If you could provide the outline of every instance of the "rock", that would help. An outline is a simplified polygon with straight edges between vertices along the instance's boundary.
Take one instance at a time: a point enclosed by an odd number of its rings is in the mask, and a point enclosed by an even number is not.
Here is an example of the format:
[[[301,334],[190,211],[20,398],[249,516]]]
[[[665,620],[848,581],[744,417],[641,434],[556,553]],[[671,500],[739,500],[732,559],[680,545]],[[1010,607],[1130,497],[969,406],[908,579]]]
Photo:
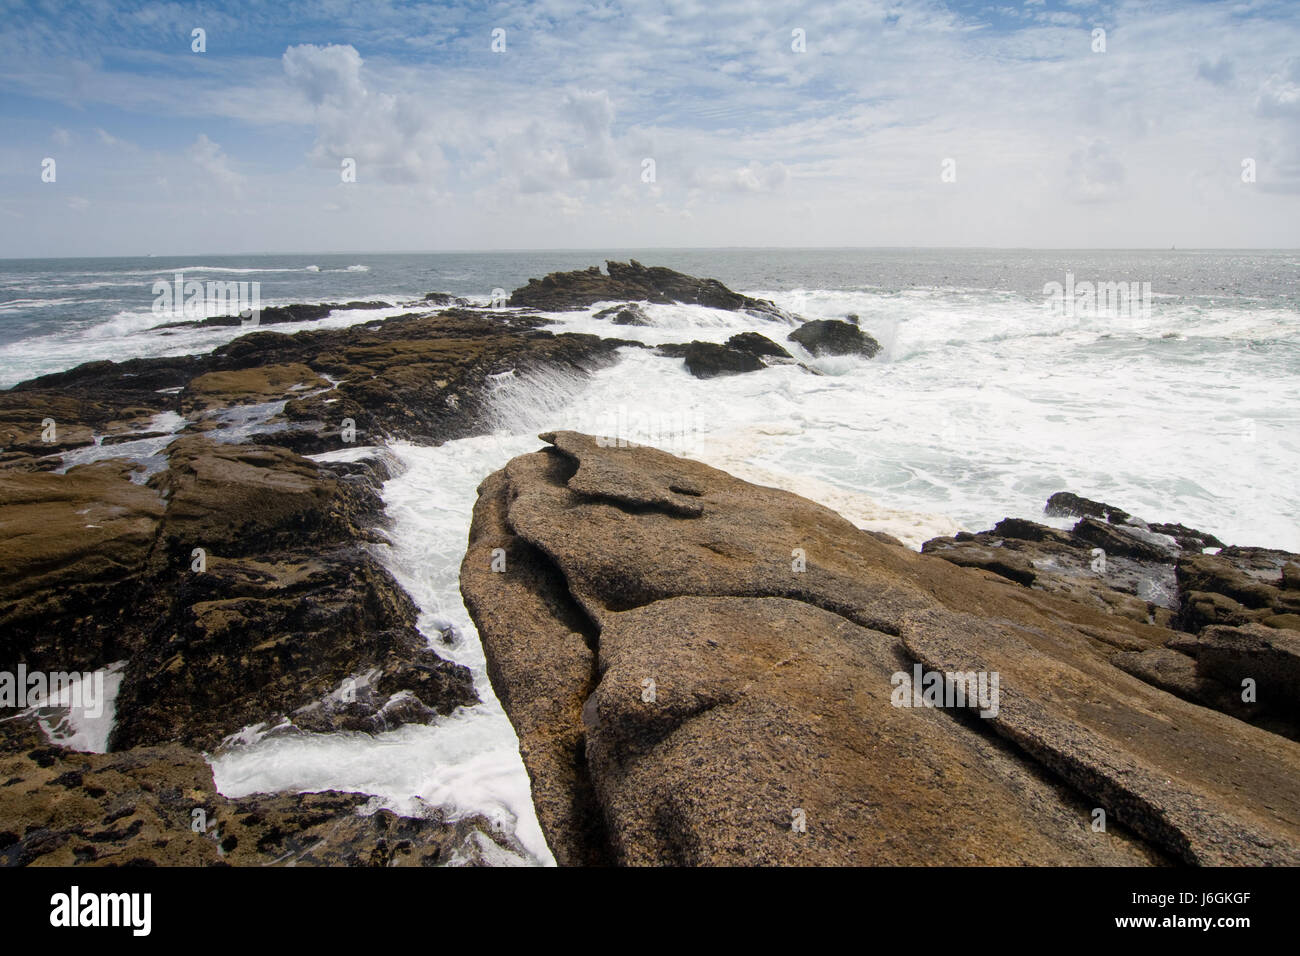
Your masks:
[[[95,670],[127,655],[142,637],[125,625],[145,578],[144,567],[154,545],[165,508],[158,491],[130,482],[131,465],[112,460],[72,468],[65,474],[0,470],[0,524],[6,541],[0,551],[0,656],[10,664],[23,661],[36,670]]]
[[[171,444],[168,468],[143,485],[130,482],[131,466],[119,459],[71,468],[66,475],[0,471],[0,521],[10,534],[1,560],[0,645],[8,660],[47,670],[92,670],[127,659],[112,742],[120,748],[180,741],[207,748],[246,725],[275,721],[334,692],[344,680],[372,673],[373,699],[363,697],[329,726],[380,730],[414,720],[424,721],[477,701],[469,672],[431,652],[415,625],[415,609],[396,583],[362,548],[383,508],[370,484],[345,480],[282,448],[219,443],[194,435]]]
[[[1049,543],[1077,548],[1082,545],[1072,533],[1063,531],[1027,520],[1007,517],[1001,520],[995,525],[990,534],[1026,542]],[[977,540],[974,535],[967,540]]]
[[[1251,680],[1258,691],[1257,701],[1271,709],[1300,713],[1300,633],[1266,627],[1259,624],[1248,624],[1238,627],[1208,626],[1198,634],[1179,636],[1168,646],[1196,658],[1198,675],[1216,680],[1240,694],[1244,681]]]
[[[1109,505],[1084,498],[1069,492],[1061,491],[1050,496],[1044,510],[1047,515],[1057,517],[1092,517],[1101,519],[1113,524],[1121,524],[1127,521],[1130,516],[1127,512]]]
[[[1177,557],[1178,549],[1174,542],[1163,540],[1159,537],[1135,527],[1109,524],[1092,517],[1084,517],[1074,527],[1072,532],[1075,537],[1104,551],[1108,559],[1115,555],[1142,561],[1171,562]]]
[[[1210,548],[1222,548],[1226,546],[1214,535],[1191,528],[1179,523],[1152,523],[1147,526],[1151,532],[1173,538],[1183,550],[1191,552],[1201,552]]]
[[[926,542],[922,550],[960,565],[983,568],[1021,584],[1065,596],[1140,621],[1194,632],[1207,625],[1237,626],[1258,622],[1277,629],[1300,629],[1300,593],[1288,585],[1287,570],[1297,556],[1274,549],[1226,547],[1214,536],[1178,523],[1149,524],[1116,507],[1061,492],[1050,497],[1045,512],[1060,517],[1084,514],[1069,532],[1020,519],[1006,518],[988,532],[959,534]],[[1217,555],[1202,554],[1203,549],[1220,546]]]
[[[1252,722],[1258,721],[1261,708],[1243,703],[1239,695],[1220,681],[1199,672],[1195,658],[1170,647],[1159,647],[1136,652],[1120,652],[1111,657],[1111,663],[1135,677],[1187,700]]]
[[[859,354],[871,358],[879,352],[881,347],[875,339],[865,333],[854,324],[837,320],[815,320],[806,322],[787,336],[788,340],[797,342],[815,356],[826,355],[852,355]]]
[[[950,538],[937,538],[923,543],[922,551],[962,566],[981,568],[1028,587],[1069,598],[1073,601],[1139,622],[1169,626],[1179,609],[1173,554],[1163,551],[1147,552],[1145,540],[1117,534],[1114,542],[1124,553],[1106,553],[1101,560],[1094,552],[1096,541],[1075,531],[1064,531],[1022,519],[1005,518],[990,531],[977,534],[962,533]],[[1128,556],[1136,551],[1142,558]]]
[[[477,701],[469,671],[435,655],[416,628],[416,613],[408,598],[372,559],[347,549],[290,552],[240,560],[209,556],[205,572],[180,575],[173,584],[175,596],[149,642],[129,659],[119,697],[111,747],[118,749],[175,740],[209,750],[247,725],[274,725],[287,716],[302,730],[359,730],[378,733],[406,722],[425,722]],[[347,687],[355,698],[348,706],[329,704],[342,698]]]
[[[204,355],[93,363],[23,383],[0,395],[0,424],[14,421],[13,430],[38,436],[43,417],[55,417],[60,435],[84,428],[85,444],[96,434],[147,430],[141,426],[163,411],[192,414],[226,408],[220,402],[285,401],[284,409],[258,425],[257,440],[315,453],[345,448],[340,436],[342,420],[352,419],[358,440],[374,442],[387,437],[434,444],[490,429],[491,376],[506,371],[557,369],[578,378],[613,362],[624,340],[545,332],[542,317],[455,311],[386,319],[377,325],[305,331],[290,336],[267,329],[248,333]],[[209,426],[239,424],[238,416],[210,419]],[[51,453],[40,441],[23,455]]]
[[[923,553],[936,555],[959,566],[984,570],[1027,587],[1033,585],[1038,577],[1033,562],[1011,548],[1004,547],[1004,542],[987,542],[983,541],[955,543],[940,539],[932,539],[922,544]]]
[[[782,359],[791,360],[790,354],[774,342],[759,334],[750,332],[734,335],[721,345],[697,340],[690,343],[668,343],[656,347],[655,352],[666,357],[683,358],[688,371],[698,379],[756,371],[770,364],[780,363]]]
[[[331,389],[330,384],[305,365],[293,363],[284,365],[269,365],[250,369],[210,372],[196,377],[190,381],[180,393],[181,408],[187,414],[215,407],[273,401],[295,392]]]
[[[169,322],[154,326],[154,330],[194,327],[235,327],[248,324],[250,328],[266,325],[314,321],[326,318],[336,311],[391,308],[393,303],[378,301],[351,301],[344,303],[316,303],[266,307],[259,310],[257,324],[252,326],[250,316],[240,315],[228,315]]]
[[[649,326],[653,324],[649,317],[639,305],[634,303],[625,305],[611,307],[594,313],[594,318],[601,319],[610,319],[615,325],[634,326]]]
[[[629,863],[1153,863],[1300,862],[1300,751],[1292,741],[1178,698],[1111,665],[1116,648],[1140,652],[1162,646],[1174,633],[921,555],[864,532],[813,502],[650,449],[605,447],[590,437],[560,432],[543,436],[554,447],[515,459],[482,484],[462,573],[462,591],[483,639],[494,687],[518,732],[542,826],[558,860]],[[984,718],[940,708],[894,706],[895,677],[918,664],[947,671],[1001,673],[1001,706]],[[1109,813],[1105,838],[1090,832],[1091,810],[1099,805]],[[507,572],[490,571],[493,547],[507,550]]]
[[[530,279],[527,285],[515,290],[508,301],[508,305],[529,307],[543,311],[561,311],[583,309],[602,301],[646,302],[694,304],[731,311],[744,311],[763,317],[788,321],[792,318],[769,301],[756,299],[736,293],[714,279],[701,279],[661,267],[645,267],[634,259],[626,263],[606,261],[607,275],[595,266],[582,270],[552,273],[541,279]]]
[[[708,378],[724,375],[738,374],[761,369],[765,367],[762,359],[752,353],[718,344],[697,341],[691,343],[684,351],[685,365],[688,371],[697,378]]]
[[[269,329],[250,332],[205,355],[91,363],[0,391],[0,523],[7,535],[0,563],[0,648],[9,662],[43,670],[92,670],[123,661],[109,754],[76,754],[53,747],[25,719],[0,720],[0,856],[13,863],[292,863],[367,865],[503,862],[523,853],[482,818],[449,823],[434,810],[402,818],[355,794],[278,794],[228,802],[216,794],[202,754],[249,725],[269,734],[378,733],[478,703],[470,672],[430,650],[409,598],[367,548],[382,538],[384,455],[322,465],[301,456],[398,435],[435,443],[490,428],[492,396],[504,374],[560,370],[575,378],[612,361],[623,340],[551,334],[537,316],[452,310],[285,336]],[[93,445],[112,458],[56,472],[68,451]],[[219,824],[206,836],[190,832],[190,810],[202,808]],[[280,316],[285,321],[308,318],[302,310]]]
[[[727,347],[760,357],[769,357],[791,359],[791,354],[785,349],[770,339],[756,332],[743,332],[731,336],[726,343]]]
[[[1225,548],[1216,555],[1190,554],[1179,561],[1177,570],[1178,584],[1182,598],[1182,623],[1187,629],[1195,631],[1206,625],[1237,625],[1295,613],[1300,607],[1300,596],[1283,588],[1282,568],[1294,555],[1263,549]]]
[[[462,297],[458,297],[446,292],[430,292],[425,295],[422,300],[426,304],[443,307],[457,307],[462,308],[470,306],[470,301]]]

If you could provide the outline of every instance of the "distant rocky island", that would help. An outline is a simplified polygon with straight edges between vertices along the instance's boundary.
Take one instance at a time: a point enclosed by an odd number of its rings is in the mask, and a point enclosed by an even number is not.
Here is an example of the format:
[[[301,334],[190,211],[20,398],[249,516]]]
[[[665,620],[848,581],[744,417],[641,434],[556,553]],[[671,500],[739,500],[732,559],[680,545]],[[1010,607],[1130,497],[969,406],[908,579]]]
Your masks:
[[[986,531],[930,540],[919,553],[806,499],[656,450],[559,430],[482,482],[461,571],[462,595],[483,640],[493,688],[516,730],[542,829],[559,864],[829,864],[1246,865],[1300,862],[1300,555],[1225,543],[1184,525],[1143,520],[1065,489],[1045,504],[1048,515],[1076,519],[1069,531],[1015,515]],[[0,391],[0,670],[94,671],[125,660],[108,753],[83,753],[52,745],[30,710],[0,710],[0,853],[7,864],[436,865],[463,851],[468,833],[501,840],[486,820],[359,812],[367,795],[335,792],[223,798],[203,755],[254,723],[294,732],[378,732],[433,720],[479,700],[467,669],[439,656],[417,628],[414,603],[367,547],[384,539],[385,442],[440,443],[490,432],[491,378],[510,371],[585,376],[614,364],[649,303],[686,302],[770,319],[772,333],[660,345],[652,351],[699,377],[746,374],[808,354],[876,356],[881,346],[855,317],[809,321],[717,283],[631,261],[533,279],[493,310],[435,291],[395,318],[289,334],[260,327],[204,355],[89,363]],[[898,674],[996,674],[997,701],[965,699],[959,707],[899,694]],[[544,313],[599,305],[610,335],[551,333]],[[262,323],[304,322],[383,303],[278,306]],[[350,461],[309,459],[352,445],[377,448]],[[192,827],[196,808],[215,825]]]

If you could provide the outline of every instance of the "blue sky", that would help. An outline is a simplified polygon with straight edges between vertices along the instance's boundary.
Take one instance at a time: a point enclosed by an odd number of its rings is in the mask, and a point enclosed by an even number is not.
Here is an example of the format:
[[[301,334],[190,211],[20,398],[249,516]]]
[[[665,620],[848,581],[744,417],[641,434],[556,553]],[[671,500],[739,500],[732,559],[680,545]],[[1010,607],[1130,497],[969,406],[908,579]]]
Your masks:
[[[0,2],[0,256],[227,252],[762,245],[930,245],[1158,247],[1300,246],[1300,4],[1270,0],[1221,3],[1064,0],[995,4],[926,0],[776,3],[759,0],[556,0],[471,4],[350,3],[64,3]],[[43,160],[55,160],[55,182],[41,181]],[[205,30],[206,51],[192,51],[194,29]],[[493,52],[493,30],[504,30],[505,52]],[[356,163],[355,183],[339,175],[347,159]],[[1241,179],[1245,160],[1254,165],[1255,182]]]

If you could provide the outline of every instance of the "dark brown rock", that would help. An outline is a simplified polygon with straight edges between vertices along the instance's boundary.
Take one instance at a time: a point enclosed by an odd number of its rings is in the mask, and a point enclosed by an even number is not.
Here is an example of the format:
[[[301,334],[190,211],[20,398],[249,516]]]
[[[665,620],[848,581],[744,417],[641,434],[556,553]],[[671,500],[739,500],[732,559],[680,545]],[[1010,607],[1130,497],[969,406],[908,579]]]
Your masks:
[[[553,273],[541,279],[530,279],[527,285],[515,290],[508,301],[508,305],[528,307],[544,311],[561,311],[585,308],[602,301],[675,303],[694,304],[731,311],[744,311],[764,317],[786,320],[791,318],[769,301],[751,298],[734,292],[715,279],[701,279],[661,267],[645,267],[634,259],[626,263],[606,261],[607,273],[602,273],[597,266],[570,272]]]
[[[787,336],[788,340],[797,342],[815,356],[824,355],[862,355],[868,358],[874,357],[882,348],[876,340],[861,330],[857,325],[838,320],[815,320],[806,322]]]

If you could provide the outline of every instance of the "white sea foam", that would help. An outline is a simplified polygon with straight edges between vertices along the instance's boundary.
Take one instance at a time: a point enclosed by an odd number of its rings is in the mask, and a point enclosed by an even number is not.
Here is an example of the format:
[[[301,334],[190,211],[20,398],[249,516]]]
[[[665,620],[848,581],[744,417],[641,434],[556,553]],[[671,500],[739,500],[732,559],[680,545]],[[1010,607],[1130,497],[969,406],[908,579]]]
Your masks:
[[[413,797],[444,810],[451,820],[479,812],[517,839],[530,863],[553,864],[532,808],[530,787],[513,730],[491,689],[480,642],[459,595],[459,567],[467,538],[470,515],[479,479],[517,454],[537,446],[537,440],[490,436],[425,447],[397,443],[391,449],[400,473],[385,484],[384,498],[391,521],[391,545],[378,548],[377,554],[419,606],[419,628],[439,655],[469,668],[482,703],[423,726],[407,726],[373,737],[356,734],[316,734],[264,737],[249,734],[250,745],[230,747],[211,760],[219,791],[233,797],[261,791],[337,789],[375,794],[399,808]],[[354,460],[365,453],[351,449],[320,456],[318,460]]]
[[[78,685],[85,683],[81,675],[53,697],[37,703],[32,709],[46,738],[57,745],[71,750],[94,753],[106,753],[116,717],[116,702],[127,661],[118,661],[88,675],[92,685],[102,686],[102,697],[90,696],[99,694],[98,688],[86,691]]]

